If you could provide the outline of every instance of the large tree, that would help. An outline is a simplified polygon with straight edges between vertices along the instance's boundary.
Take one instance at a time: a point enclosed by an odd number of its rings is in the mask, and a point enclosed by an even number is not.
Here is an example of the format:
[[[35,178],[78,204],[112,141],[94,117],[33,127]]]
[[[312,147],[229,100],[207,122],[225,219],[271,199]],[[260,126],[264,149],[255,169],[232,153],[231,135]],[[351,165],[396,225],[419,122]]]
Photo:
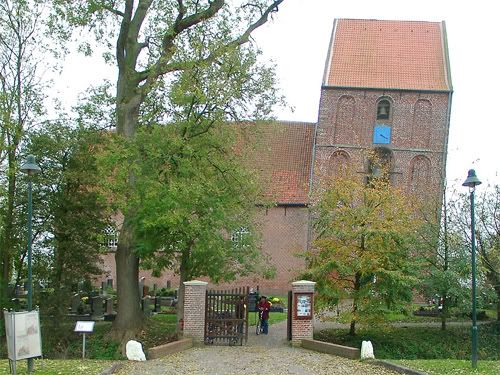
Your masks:
[[[283,0],[255,0],[251,1],[197,0],[128,0],[120,2],[109,0],[80,1],[53,0],[59,20],[61,15],[72,24],[88,26],[94,29],[101,40],[115,45],[114,56],[118,70],[116,89],[116,129],[118,134],[133,140],[141,122],[141,107],[158,87],[169,85],[169,76],[179,72],[192,70],[201,64],[217,64],[220,58],[248,42],[253,31],[264,24]],[[142,316],[138,301],[138,279],[139,259],[135,249],[134,225],[135,209],[131,206],[126,212],[120,233],[116,255],[118,306],[118,314],[113,326],[116,336],[123,340],[133,335],[142,325]],[[127,178],[130,190],[136,190],[136,178],[132,170]],[[202,54],[190,53],[199,49],[199,42],[203,47]],[[190,40],[193,33],[205,37]],[[53,26],[62,24],[56,21]]]
[[[45,285],[50,293],[37,297],[46,313],[54,317],[51,323],[58,325],[66,313],[74,286],[83,281],[101,273],[100,256],[103,250],[103,232],[110,220],[110,213],[107,209],[107,204],[99,192],[99,179],[94,150],[99,147],[102,137],[100,133],[74,125],[69,125],[70,119],[63,118],[58,121],[46,123],[36,131],[31,132],[24,151],[36,155],[42,172],[37,175],[34,185],[34,224],[35,232],[39,233],[38,238],[34,245],[34,267],[35,279]],[[17,274],[21,277],[21,259]]]
[[[410,302],[412,297],[412,288],[415,284],[416,265],[411,254],[411,245],[417,225],[409,199],[382,178],[371,179],[369,185],[360,181],[358,176],[337,177],[321,195],[318,203],[313,208],[315,220],[314,225],[316,236],[311,248],[307,253],[308,267],[306,275],[316,281],[320,300],[328,304],[336,304],[342,299],[352,300],[352,310],[347,314],[350,321],[350,334],[354,335],[356,331],[356,323],[381,320],[388,311],[403,307],[402,303]]]
[[[5,193],[0,196],[0,304],[5,306],[7,295],[7,286],[12,276],[13,260],[22,257],[26,250],[23,245],[25,234],[19,230],[24,228],[25,216],[19,216],[17,190],[20,161],[19,157],[26,130],[34,126],[43,114],[43,95],[45,88],[41,81],[40,64],[43,54],[49,50],[43,34],[45,30],[41,21],[43,6],[38,0],[1,0],[0,5],[0,189]]]
[[[489,287],[494,289],[496,296],[497,316],[497,320],[500,320],[500,185],[489,186],[486,191],[480,191],[483,189],[478,189],[475,209],[476,219],[476,229],[477,253],[479,268],[479,273],[484,275],[486,283],[482,282],[480,277],[478,287]],[[469,195],[465,194],[461,194],[455,201],[452,213],[452,223],[456,229],[460,231],[463,241],[470,254],[471,244],[470,217],[470,202]]]
[[[422,224],[417,233],[417,242],[415,243],[416,255],[422,259],[423,273],[421,280],[422,294],[431,299],[437,297],[440,308],[441,328],[445,330],[451,307],[462,306],[467,299],[468,291],[462,287],[469,274],[469,255],[461,234],[453,224],[450,216],[456,204],[455,199],[446,200],[448,195],[444,194],[440,211],[431,200],[427,200],[419,205],[419,215],[422,219]]]

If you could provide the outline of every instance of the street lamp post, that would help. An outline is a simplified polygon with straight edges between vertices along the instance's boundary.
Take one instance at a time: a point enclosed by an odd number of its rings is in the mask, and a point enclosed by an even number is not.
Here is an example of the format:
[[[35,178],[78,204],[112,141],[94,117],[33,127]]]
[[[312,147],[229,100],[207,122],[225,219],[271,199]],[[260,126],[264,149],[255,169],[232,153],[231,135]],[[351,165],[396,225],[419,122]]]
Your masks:
[[[468,187],[470,191],[471,219],[471,240],[472,262],[472,368],[477,369],[478,351],[478,338],[476,306],[476,254],[475,231],[475,222],[474,201],[475,187],[481,184],[481,181],[477,178],[475,170],[471,168],[468,172],[467,178],[462,185]]]
[[[24,164],[20,167],[20,170],[28,175],[28,235],[27,241],[28,263],[28,298],[27,305],[28,311],[32,310],[33,291],[32,288],[32,178],[31,180],[32,175],[40,172],[41,171],[40,167],[36,164],[34,155],[28,155],[26,160]],[[28,370],[29,372],[33,371],[33,358],[28,358]]]

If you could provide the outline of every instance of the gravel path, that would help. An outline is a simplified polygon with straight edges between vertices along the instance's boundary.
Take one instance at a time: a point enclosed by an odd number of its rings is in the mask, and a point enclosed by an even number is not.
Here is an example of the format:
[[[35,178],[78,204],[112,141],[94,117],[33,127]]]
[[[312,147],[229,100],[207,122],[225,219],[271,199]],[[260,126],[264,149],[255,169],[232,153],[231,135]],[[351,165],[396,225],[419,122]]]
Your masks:
[[[145,362],[130,362],[116,374],[123,375],[168,375],[187,374],[236,375],[264,374],[279,375],[283,374],[298,375],[327,375],[337,374],[347,375],[351,374],[370,375],[392,375],[396,373],[381,367],[330,355],[302,349],[290,347],[286,340],[286,321],[278,324],[270,326],[269,335],[262,335],[256,336],[251,326],[249,332],[249,339],[247,345],[231,347],[227,346],[207,346],[194,348],[159,359]]]

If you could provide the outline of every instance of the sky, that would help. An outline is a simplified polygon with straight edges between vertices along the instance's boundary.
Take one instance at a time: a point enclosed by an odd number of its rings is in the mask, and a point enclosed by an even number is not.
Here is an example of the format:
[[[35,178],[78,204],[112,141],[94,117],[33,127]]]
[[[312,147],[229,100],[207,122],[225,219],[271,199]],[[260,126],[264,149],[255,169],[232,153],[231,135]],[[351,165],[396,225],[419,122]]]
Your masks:
[[[500,45],[498,27],[498,13],[495,0],[458,1],[448,0],[421,0],[417,2],[390,0],[379,2],[368,0],[339,1],[335,0],[285,0],[271,22],[258,29],[254,35],[257,45],[263,50],[264,58],[275,62],[280,88],[290,107],[278,109],[276,115],[278,119],[313,122],[317,121],[322,77],[334,19],[347,18],[396,20],[445,21],[446,25],[453,87],[453,97],[448,149],[447,170],[448,185],[459,187],[466,177],[468,169],[474,168],[483,184],[500,184],[500,117],[495,117],[500,101]],[[61,92],[76,94],[101,77],[115,80],[115,73],[111,67],[97,67],[80,56],[71,56],[67,61],[57,88]]]

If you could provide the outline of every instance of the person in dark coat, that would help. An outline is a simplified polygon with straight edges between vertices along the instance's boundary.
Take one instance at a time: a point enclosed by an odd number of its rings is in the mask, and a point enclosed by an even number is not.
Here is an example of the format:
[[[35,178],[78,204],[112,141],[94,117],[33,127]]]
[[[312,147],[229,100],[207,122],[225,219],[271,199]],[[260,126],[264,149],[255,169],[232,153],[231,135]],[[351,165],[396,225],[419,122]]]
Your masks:
[[[269,314],[271,306],[271,303],[267,300],[266,296],[261,296],[261,297],[258,304],[257,305],[258,310],[261,312],[262,330],[263,334],[268,334],[268,324]]]

